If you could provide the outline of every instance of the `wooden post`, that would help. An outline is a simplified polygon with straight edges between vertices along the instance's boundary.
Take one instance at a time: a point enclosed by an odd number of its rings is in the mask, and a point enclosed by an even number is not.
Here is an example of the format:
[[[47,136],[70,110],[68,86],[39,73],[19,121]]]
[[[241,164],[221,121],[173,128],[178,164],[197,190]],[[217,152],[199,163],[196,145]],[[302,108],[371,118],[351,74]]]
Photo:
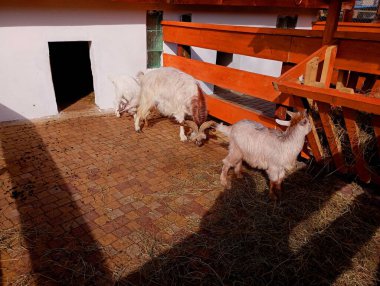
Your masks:
[[[279,104],[276,104],[275,114],[275,118],[282,119],[280,120],[284,120],[286,119],[286,115],[287,107],[283,105]],[[284,62],[283,63],[281,71],[281,74],[283,74],[289,70],[295,65],[290,63]]]
[[[330,44],[332,43],[334,38],[334,34],[337,28],[338,23],[341,9],[342,5],[342,0],[331,0],[328,11],[328,14],[324,31],[322,44],[324,45],[326,44]]]
[[[351,9],[347,10],[349,9],[344,9],[343,12],[343,22],[352,22],[353,17],[354,13],[355,0],[351,0]]]
[[[364,155],[362,150],[359,144],[359,138],[358,127],[356,123],[357,111],[349,108],[343,107],[342,110],[345,123],[352,151],[355,158],[355,169],[361,181],[368,183],[371,181],[371,175],[367,169],[367,165],[364,159]],[[351,71],[347,86],[349,88],[355,89],[359,78],[359,73]]]

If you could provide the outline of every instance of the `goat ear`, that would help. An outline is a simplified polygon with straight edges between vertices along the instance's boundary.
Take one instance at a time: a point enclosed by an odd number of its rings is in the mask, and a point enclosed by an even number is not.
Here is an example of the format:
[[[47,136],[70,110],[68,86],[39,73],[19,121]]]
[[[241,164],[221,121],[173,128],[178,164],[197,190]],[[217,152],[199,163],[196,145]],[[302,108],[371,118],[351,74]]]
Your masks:
[[[293,112],[287,110],[286,112],[291,118],[295,116],[296,114],[297,113]]]
[[[286,121],[277,119],[275,119],[276,123],[282,126],[290,126],[290,121]]]

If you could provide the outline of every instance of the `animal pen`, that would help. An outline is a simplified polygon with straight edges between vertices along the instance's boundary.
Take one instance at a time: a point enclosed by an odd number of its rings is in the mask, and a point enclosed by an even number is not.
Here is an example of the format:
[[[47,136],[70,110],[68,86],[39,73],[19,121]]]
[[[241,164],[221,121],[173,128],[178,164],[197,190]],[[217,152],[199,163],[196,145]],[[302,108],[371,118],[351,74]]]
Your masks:
[[[379,83],[377,79],[380,74],[380,24],[338,23],[340,8],[339,1],[332,1],[329,11],[327,23],[319,22],[314,25],[313,30],[300,30],[269,28],[243,27],[220,25],[163,21],[163,41],[178,44],[178,55],[163,54],[164,65],[178,68],[200,80],[276,104],[276,117],[282,119],[286,117],[286,110],[293,107],[299,110],[308,109],[312,111],[309,116],[312,123],[312,131],[307,137],[309,148],[304,148],[303,157],[313,157],[318,164],[332,159],[337,171],[344,174],[356,174],[362,182],[380,184],[380,175],[368,167],[360,142],[357,118],[362,113],[369,114],[372,135],[377,139],[377,153],[380,154],[380,112]],[[229,53],[244,55],[283,62],[282,75],[278,78],[194,60],[182,56],[183,46],[194,46]],[[250,119],[260,122],[268,127],[274,127],[276,119],[213,95],[207,95],[209,114],[229,123],[234,123],[242,119]],[[343,148],[332,113],[338,110],[342,119],[350,148]],[[346,163],[345,153],[351,153],[351,163]],[[327,141],[328,149],[322,146],[321,140]]]

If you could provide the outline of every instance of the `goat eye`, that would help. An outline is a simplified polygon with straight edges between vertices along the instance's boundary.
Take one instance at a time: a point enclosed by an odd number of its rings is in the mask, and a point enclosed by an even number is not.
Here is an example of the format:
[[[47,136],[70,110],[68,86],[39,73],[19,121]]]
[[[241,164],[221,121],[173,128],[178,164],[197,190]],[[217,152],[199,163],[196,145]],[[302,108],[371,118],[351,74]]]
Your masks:
[[[306,118],[304,119],[300,122],[302,126],[303,125],[306,125],[307,123],[307,119]]]

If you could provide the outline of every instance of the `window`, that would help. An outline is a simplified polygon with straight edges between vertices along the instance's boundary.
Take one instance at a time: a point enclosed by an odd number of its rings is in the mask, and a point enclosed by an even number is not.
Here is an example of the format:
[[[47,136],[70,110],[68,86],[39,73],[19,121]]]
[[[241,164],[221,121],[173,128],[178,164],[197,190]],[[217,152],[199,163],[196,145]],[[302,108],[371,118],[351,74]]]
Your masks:
[[[161,66],[161,56],[163,51],[163,47],[162,30],[161,22],[163,18],[163,12],[161,11],[151,10],[147,12],[147,68],[157,68]]]
[[[297,24],[298,15],[297,17],[297,15],[293,16],[278,16],[277,21],[276,28],[292,29],[296,29],[295,28]]]

